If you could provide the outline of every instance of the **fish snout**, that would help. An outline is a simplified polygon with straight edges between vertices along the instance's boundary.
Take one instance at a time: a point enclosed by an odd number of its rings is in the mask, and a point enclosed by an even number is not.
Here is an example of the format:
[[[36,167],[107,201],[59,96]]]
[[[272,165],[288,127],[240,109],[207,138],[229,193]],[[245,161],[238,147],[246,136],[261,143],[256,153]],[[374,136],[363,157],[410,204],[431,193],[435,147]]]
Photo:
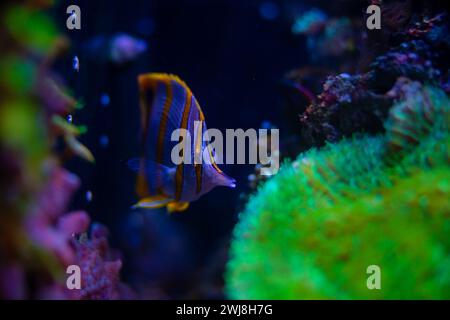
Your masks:
[[[232,188],[235,188],[236,186],[236,180],[233,178],[229,176],[222,172],[221,175],[220,181],[220,185]]]

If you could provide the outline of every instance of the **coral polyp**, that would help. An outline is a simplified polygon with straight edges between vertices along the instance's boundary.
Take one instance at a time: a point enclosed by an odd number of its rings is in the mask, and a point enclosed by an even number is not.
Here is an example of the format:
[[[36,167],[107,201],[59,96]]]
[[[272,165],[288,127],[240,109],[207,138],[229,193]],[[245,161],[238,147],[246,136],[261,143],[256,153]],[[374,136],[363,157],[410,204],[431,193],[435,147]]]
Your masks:
[[[402,100],[391,109],[389,118],[385,125],[388,148],[389,152],[397,152],[402,153],[406,152],[420,144],[422,138],[432,135],[435,139],[439,139],[443,132],[447,132],[450,125],[450,120],[449,99],[443,91],[430,86],[421,86],[420,83],[400,78],[396,86],[401,89],[393,88],[394,91],[398,90],[401,91]]]
[[[450,249],[447,235],[450,230],[450,171],[448,159],[450,138],[447,123],[450,104],[442,90],[432,87],[426,87],[394,105],[386,126],[387,134],[375,137],[361,136],[328,145],[319,150],[311,150],[299,155],[296,161],[284,165],[279,174],[262,186],[248,203],[235,230],[227,272],[227,292],[231,298],[286,299],[347,299],[450,298]],[[367,277],[366,270],[372,264],[381,268],[383,283],[381,290],[369,290],[366,284]],[[393,146],[401,146],[402,157],[390,157],[389,152]],[[283,277],[271,276],[283,273]],[[407,129],[407,134],[400,134]]]

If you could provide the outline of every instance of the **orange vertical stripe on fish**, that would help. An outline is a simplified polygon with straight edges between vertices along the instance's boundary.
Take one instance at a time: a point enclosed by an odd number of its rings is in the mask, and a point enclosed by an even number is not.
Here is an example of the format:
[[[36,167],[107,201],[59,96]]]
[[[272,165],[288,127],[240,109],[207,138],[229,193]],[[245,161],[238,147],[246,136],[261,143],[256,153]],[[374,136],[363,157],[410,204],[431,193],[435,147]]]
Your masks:
[[[194,161],[201,159],[202,155],[202,151],[201,149],[202,145],[203,129],[203,125],[204,117],[202,112],[199,106],[198,107],[199,112],[200,116],[200,119],[195,138],[194,151]],[[196,192],[197,194],[201,192],[202,184],[202,176],[203,172],[202,169],[202,165],[200,164],[195,163],[196,187]],[[194,129],[195,131],[195,127],[194,125]]]
[[[143,142],[147,133],[149,117],[151,105],[147,102],[146,91],[154,88],[154,84],[148,76],[142,75],[144,76],[139,76],[138,81],[140,92],[139,96],[141,117],[141,128],[142,132],[141,139]],[[149,194],[149,190],[148,185],[143,173],[140,172],[137,178],[137,185],[136,187],[138,196],[142,198]],[[142,153],[145,153],[146,147],[144,143]],[[142,171],[144,168],[142,165]]]
[[[164,143],[164,139],[167,128],[167,123],[170,110],[172,102],[172,87],[168,81],[163,81],[165,85],[166,89],[166,100],[164,104],[164,108],[161,115],[159,131],[158,138],[158,144],[156,150],[156,161],[161,164],[163,161]],[[162,183],[160,178],[162,173],[159,170],[156,175],[157,179],[157,188],[162,190]]]
[[[187,88],[186,93],[186,98],[185,105],[183,111],[182,122],[181,120],[180,128],[185,130],[187,129],[189,113],[190,113],[192,102],[192,95],[191,91]],[[175,200],[178,201],[180,200],[183,186],[183,178],[184,164],[182,163],[183,164],[179,164],[176,170],[176,189]],[[182,156],[184,159],[184,154]]]

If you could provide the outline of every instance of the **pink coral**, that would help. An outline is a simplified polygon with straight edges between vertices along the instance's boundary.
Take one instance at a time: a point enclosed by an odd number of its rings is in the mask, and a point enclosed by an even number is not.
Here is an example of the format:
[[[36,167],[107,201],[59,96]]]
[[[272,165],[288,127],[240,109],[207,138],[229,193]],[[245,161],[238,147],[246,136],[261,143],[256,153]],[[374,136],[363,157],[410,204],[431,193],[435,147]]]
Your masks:
[[[81,294],[81,299],[108,299],[131,298],[135,295],[127,286],[120,282],[119,275],[122,263],[118,256],[118,254],[110,249],[107,241],[108,231],[104,226],[97,224],[92,225],[91,238],[89,240],[82,237],[78,240],[74,241],[77,253],[76,258],[76,262],[81,270],[81,281],[82,285]]]
[[[37,197],[30,214],[25,218],[25,227],[29,236],[36,244],[49,250],[65,265],[73,264],[75,257],[75,251],[71,245],[70,240],[74,234],[79,234],[86,231],[89,225],[90,221],[88,214],[83,211],[76,211],[65,214],[64,213],[73,193],[78,187],[80,183],[78,177],[62,168],[55,167],[51,169],[50,177],[46,185]]]
[[[64,214],[73,194],[80,184],[78,177],[62,168],[52,166],[47,183],[37,197],[29,215],[25,219],[25,225],[30,239],[38,245],[54,254],[59,260],[64,268],[70,265],[78,265],[81,270],[81,290],[68,290],[63,282],[43,283],[37,292],[36,297],[40,299],[109,299],[130,298],[134,297],[134,293],[125,285],[120,282],[120,271],[122,264],[117,253],[110,249],[107,240],[108,232],[106,228],[97,224],[93,224],[91,232],[91,239],[87,238],[86,234],[90,221],[89,216],[83,211],[76,211]],[[74,235],[80,235],[78,240]]]

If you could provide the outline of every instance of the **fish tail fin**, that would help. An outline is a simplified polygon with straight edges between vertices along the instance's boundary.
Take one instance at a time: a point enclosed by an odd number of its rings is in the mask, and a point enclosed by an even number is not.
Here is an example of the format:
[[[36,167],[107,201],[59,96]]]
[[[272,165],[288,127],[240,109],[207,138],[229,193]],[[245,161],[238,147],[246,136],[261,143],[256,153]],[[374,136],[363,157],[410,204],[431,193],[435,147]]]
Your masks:
[[[148,177],[152,179],[156,179],[156,174],[160,174],[168,178],[173,178],[176,171],[176,167],[172,167],[172,168],[150,160],[146,160],[142,158],[133,158],[128,161],[127,164],[130,170],[139,173],[145,173]]]

